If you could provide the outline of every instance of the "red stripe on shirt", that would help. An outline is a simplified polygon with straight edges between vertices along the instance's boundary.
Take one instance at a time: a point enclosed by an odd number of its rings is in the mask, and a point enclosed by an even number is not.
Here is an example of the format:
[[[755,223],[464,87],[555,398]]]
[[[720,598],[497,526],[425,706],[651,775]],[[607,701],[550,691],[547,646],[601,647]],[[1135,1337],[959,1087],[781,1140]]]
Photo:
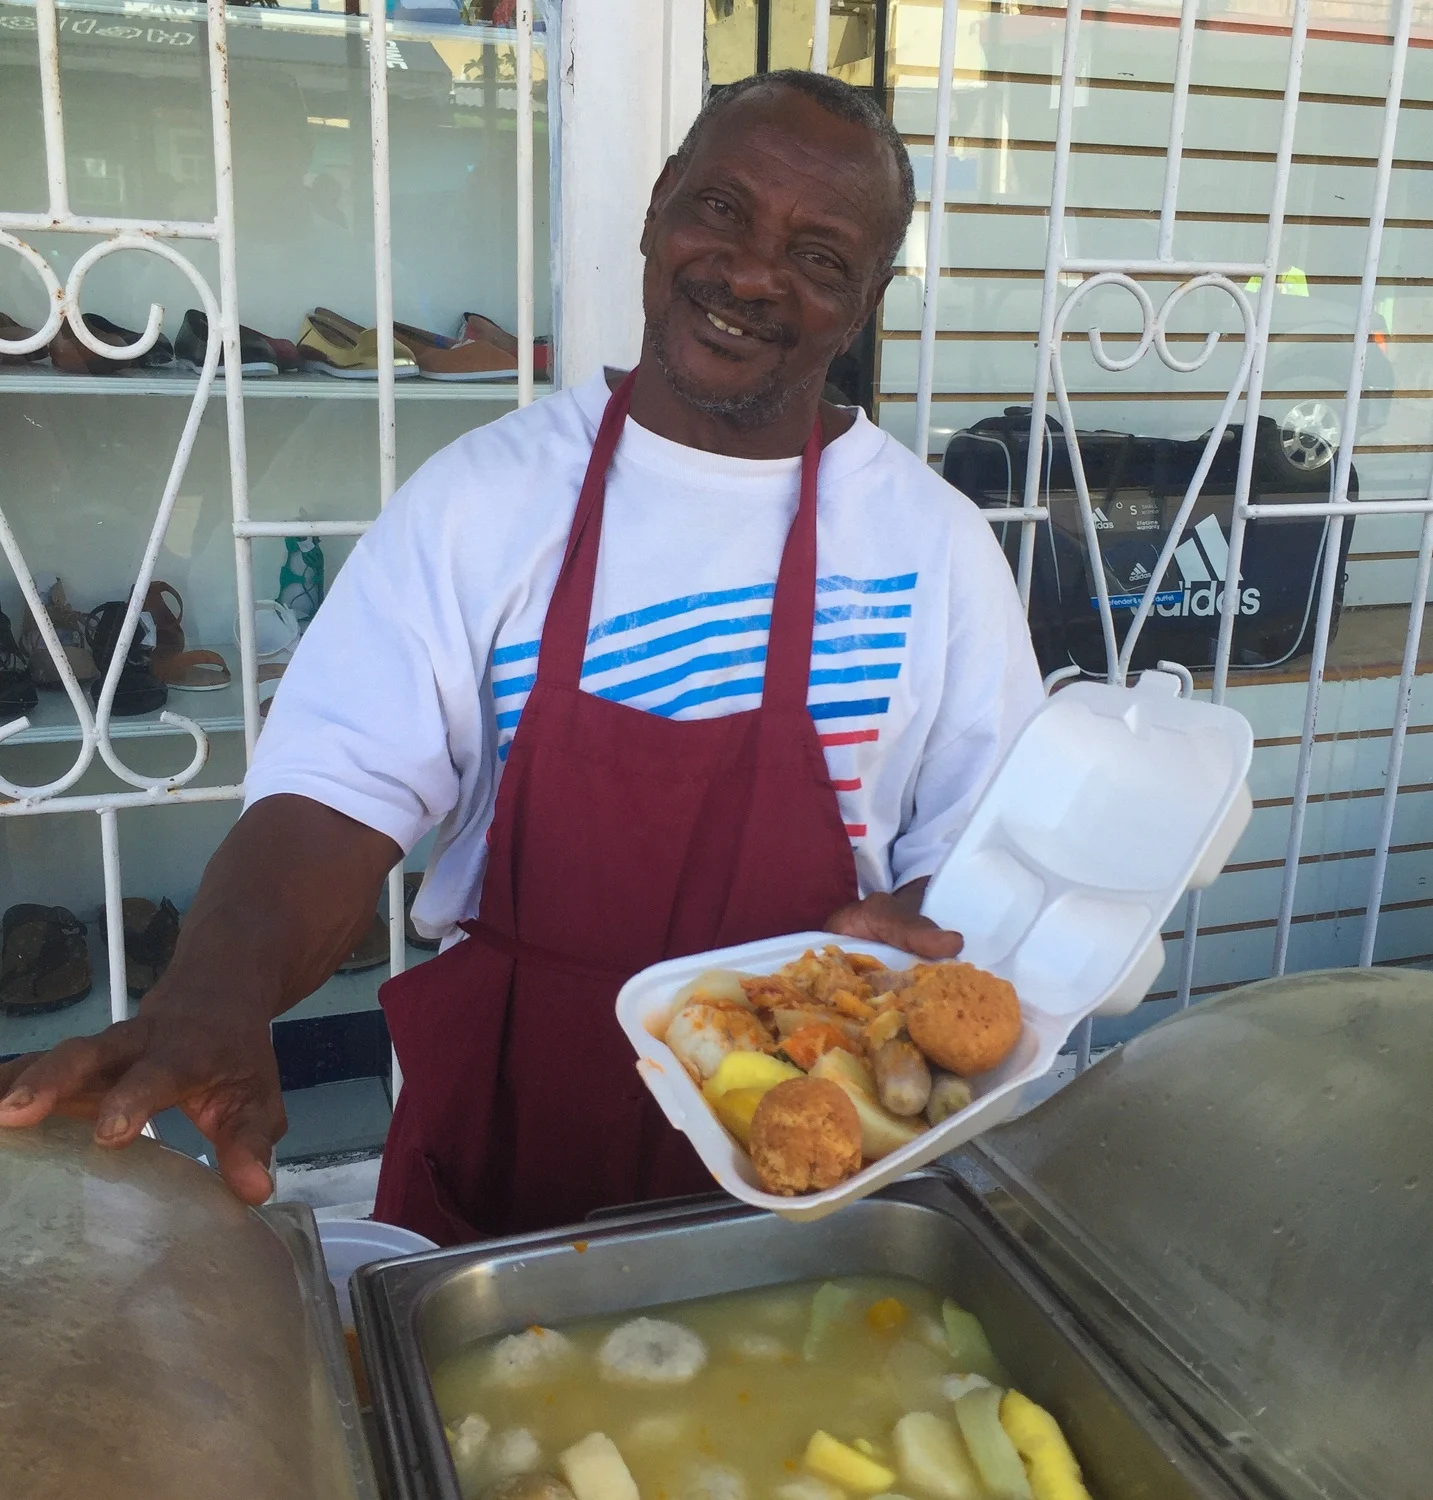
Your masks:
[[[850,837],[855,838],[864,837],[867,832],[867,825],[863,823],[845,823],[845,830]]]
[[[860,779],[832,779],[832,787],[839,792],[852,792],[860,790],[862,783]]]
[[[838,746],[860,743],[875,742],[880,734],[877,729],[856,730],[819,735],[819,740],[822,746]]]

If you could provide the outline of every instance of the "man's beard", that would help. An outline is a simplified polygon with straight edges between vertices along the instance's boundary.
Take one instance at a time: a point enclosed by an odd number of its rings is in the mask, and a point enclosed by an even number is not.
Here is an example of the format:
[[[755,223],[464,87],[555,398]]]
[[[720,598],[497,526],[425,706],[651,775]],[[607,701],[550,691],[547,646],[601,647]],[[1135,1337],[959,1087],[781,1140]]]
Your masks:
[[[645,340],[670,387],[688,404],[707,415],[746,429],[772,425],[784,415],[794,398],[809,387],[814,376],[789,384],[780,366],[768,372],[751,390],[735,395],[718,395],[687,378],[671,361],[666,339],[668,306],[661,317],[646,320]],[[720,283],[682,281],[674,287],[675,296],[689,295],[699,306],[717,313],[730,312],[755,330],[749,337],[762,337],[787,349],[796,342],[793,331],[784,325],[770,323],[758,312],[754,315]]]

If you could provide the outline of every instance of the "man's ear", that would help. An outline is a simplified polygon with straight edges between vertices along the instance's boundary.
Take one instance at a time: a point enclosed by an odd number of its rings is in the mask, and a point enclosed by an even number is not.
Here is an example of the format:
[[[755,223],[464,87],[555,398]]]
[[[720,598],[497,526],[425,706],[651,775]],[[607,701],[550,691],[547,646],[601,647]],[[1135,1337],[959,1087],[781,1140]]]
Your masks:
[[[653,187],[644,221],[639,247],[641,254],[645,257],[649,252],[650,239],[655,217],[670,195],[680,174],[675,156],[668,158]]]

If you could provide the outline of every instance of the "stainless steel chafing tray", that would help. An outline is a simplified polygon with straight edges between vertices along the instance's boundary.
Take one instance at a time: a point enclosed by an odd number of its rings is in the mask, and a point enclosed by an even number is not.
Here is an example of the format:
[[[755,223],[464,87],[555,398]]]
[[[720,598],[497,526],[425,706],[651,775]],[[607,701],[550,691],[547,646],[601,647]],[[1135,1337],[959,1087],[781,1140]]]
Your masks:
[[[358,1272],[353,1286],[357,1323],[397,1500],[461,1500],[427,1372],[448,1355],[485,1336],[540,1322],[548,1325],[743,1289],[850,1274],[907,1276],[959,1300],[981,1318],[1019,1388],[1056,1413],[1080,1456],[1093,1492],[1103,1500],[1231,1500],[1235,1494],[1198,1443],[1129,1382],[969,1194],[946,1173],[931,1173],[905,1180],[816,1224],[796,1224],[725,1201],[614,1219],[572,1231],[511,1239],[385,1263]]]
[[[355,1301],[386,1448],[394,1460],[397,1500],[456,1500],[459,1494],[427,1376],[434,1363],[472,1340],[525,1326],[633,1310],[729,1291],[851,1273],[907,1275],[959,1300],[980,1316],[1017,1385],[1059,1417],[1100,1500],[1428,1500],[1433,1486],[1433,1302],[1428,1269],[1433,1232],[1433,1096],[1433,975],[1356,969],[1292,975],[1209,1000],[1135,1039],[1038,1109],[974,1143],[951,1171],[909,1178],[818,1223],[790,1224],[729,1203],[659,1209],[558,1233],[441,1252],[360,1272]]]

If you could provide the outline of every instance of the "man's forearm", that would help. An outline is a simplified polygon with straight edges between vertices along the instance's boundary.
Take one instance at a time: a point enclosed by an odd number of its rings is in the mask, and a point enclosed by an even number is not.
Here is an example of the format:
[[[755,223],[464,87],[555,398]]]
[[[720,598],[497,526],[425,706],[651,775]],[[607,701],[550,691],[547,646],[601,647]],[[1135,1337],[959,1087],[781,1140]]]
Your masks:
[[[173,961],[153,995],[155,1005],[212,1000],[228,1004],[251,1002],[269,1020],[310,994],[331,975],[372,921],[385,875],[402,856],[392,839],[306,797],[282,795],[263,799],[243,815],[212,857],[183,925]]]

